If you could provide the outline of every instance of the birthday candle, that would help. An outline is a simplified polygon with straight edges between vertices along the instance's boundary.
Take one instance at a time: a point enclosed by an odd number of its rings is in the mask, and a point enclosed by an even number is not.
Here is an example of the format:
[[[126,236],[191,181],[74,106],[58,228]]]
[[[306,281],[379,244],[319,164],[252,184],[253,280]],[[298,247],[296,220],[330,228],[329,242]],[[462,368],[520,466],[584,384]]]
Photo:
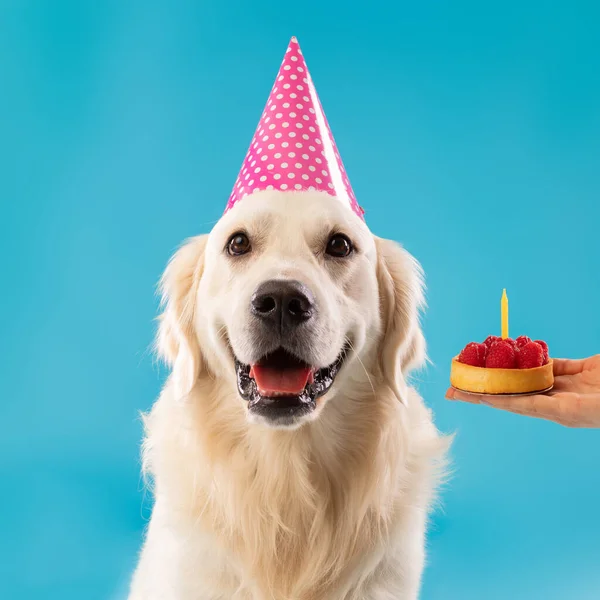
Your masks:
[[[506,289],[503,289],[503,292],[501,300],[501,336],[504,340],[509,337],[508,314],[508,300],[506,292]]]

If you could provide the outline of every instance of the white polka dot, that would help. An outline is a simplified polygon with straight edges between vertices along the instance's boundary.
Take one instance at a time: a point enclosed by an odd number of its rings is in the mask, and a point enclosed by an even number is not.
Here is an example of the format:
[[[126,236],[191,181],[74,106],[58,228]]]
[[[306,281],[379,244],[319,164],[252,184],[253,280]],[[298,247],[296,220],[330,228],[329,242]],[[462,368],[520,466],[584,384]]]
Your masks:
[[[262,182],[266,181],[267,177],[264,175],[260,177],[260,181]]]
[[[277,99],[282,99],[283,97],[283,93],[282,95],[281,93],[276,96]]]
[[[315,139],[316,143],[320,145],[321,144],[321,140],[318,138]]]
[[[254,184],[254,180],[250,180],[248,184],[250,186],[252,186]]]
[[[308,154],[302,154],[302,158],[306,160],[308,160],[309,156]]]
[[[296,127],[300,129],[303,128],[303,124],[301,123],[296,123]]]
[[[274,103],[270,108],[271,112],[272,111],[276,109],[276,105]]]
[[[295,177],[295,173],[291,172],[289,173],[288,174],[288,178],[293,179]]]
[[[329,173],[325,170],[322,170],[322,174],[323,176],[327,176],[328,174]]]
[[[268,135],[264,135],[266,136],[263,136],[262,141],[267,141],[268,139]]]
[[[289,123],[287,122],[283,122],[282,125],[282,127],[286,128],[289,127]]]
[[[256,162],[254,159],[253,161],[252,161],[250,166],[253,167],[255,166]]]
[[[270,121],[270,117],[267,117],[265,120],[265,124],[269,122]]]
[[[281,167],[285,169],[286,168],[288,167],[288,163],[286,162],[282,162],[281,165]]]
[[[258,167],[254,170],[255,173],[259,173],[261,169],[262,168]]]
[[[308,190],[311,191],[315,191],[315,187],[313,186],[309,186]]]
[[[290,93],[290,98],[294,99],[297,98],[297,94],[293,93]]]
[[[297,69],[300,72],[304,72],[304,69],[300,66],[298,66]]]
[[[257,148],[258,147],[258,143],[257,141],[254,145],[254,148]]]
[[[296,86],[297,90],[302,91],[303,91],[304,87],[301,85],[299,84]]]
[[[261,161],[265,161],[269,158],[268,157],[266,154],[261,157]]]
[[[274,189],[274,186],[272,185],[268,185],[266,189],[269,190],[269,191]]]
[[[297,155],[293,151],[288,153],[288,157],[293,158]]]
[[[333,189],[334,186],[333,183],[329,182],[331,183],[328,183],[328,187],[331,189]]]
[[[312,165],[308,165],[310,166],[308,167],[311,172],[313,172],[317,169]]]
[[[279,77],[278,80],[279,81],[283,80],[284,79],[283,75]]]
[[[289,137],[293,138],[296,137],[296,133],[292,131],[289,132]]]
[[[259,131],[259,135],[263,135],[264,131],[264,129],[262,129]]]
[[[282,137],[282,133],[281,132],[277,132],[275,135],[275,139],[276,138],[278,139]]]
[[[297,116],[295,112],[290,112],[290,116],[291,118],[295,118]]]
[[[297,103],[296,106],[297,109],[302,109],[303,107],[304,106],[300,103]]]
[[[270,126],[269,124],[269,129],[271,130],[275,129],[276,125],[275,124],[271,124]]]
[[[314,152],[317,149],[314,146],[310,145],[309,148],[310,151]]]
[[[247,167],[244,167],[243,171],[242,169],[242,174],[246,174],[247,172]]]
[[[313,114],[315,114],[315,110],[313,108],[309,108],[309,112]]]
[[[284,68],[284,70],[290,70],[291,68],[291,66],[289,65],[285,65]]]
[[[282,185],[281,183],[280,189],[285,190],[288,188],[288,185],[284,183]]]
[[[315,178],[315,181],[320,184],[322,183],[322,180],[319,178]]]
[[[310,177],[306,174],[303,174],[302,177],[304,180],[308,180],[309,178]]]
[[[297,185],[296,183],[294,187],[298,190],[302,189],[302,185],[298,183]]]
[[[267,164],[267,169],[270,170],[271,170],[275,167],[274,166],[273,164],[269,164],[268,166]]]
[[[291,80],[295,80],[297,79],[297,75],[293,74],[291,74],[290,77]]]
[[[322,164],[322,160],[320,158],[316,157],[315,158],[315,162],[317,162],[317,164]]]
[[[257,155],[261,154],[262,152],[262,148],[259,148],[257,151]]]
[[[289,146],[289,142],[285,141],[286,142],[282,142],[282,146],[283,148],[287,148]]]
[[[273,144],[269,144],[268,147],[269,150],[271,150],[275,148],[275,145]]]
[[[303,96],[303,100],[306,102],[309,102],[309,97],[305,96]]]
[[[308,79],[307,78],[303,78],[303,82],[307,84],[308,83]]]
[[[280,117],[281,119],[283,115],[282,113],[278,113],[274,116],[279,119]]]
[[[301,148],[303,147],[302,143],[298,142],[295,144],[296,148]]]
[[[279,173],[275,173],[273,177],[274,177],[275,180],[277,180],[281,178],[281,175]]]
[[[295,163],[295,167],[299,169],[302,168],[302,164],[300,163]]]
[[[288,83],[284,84],[283,87],[284,89],[288,89],[290,88],[290,84]]]
[[[267,103],[267,106],[270,106],[272,103],[273,102],[272,99],[269,99]]]
[[[309,136],[308,134],[304,134],[302,135],[303,139],[308,140],[309,140]]]
[[[309,119],[308,115],[303,115],[303,119],[307,121],[309,120]]]
[[[290,106],[291,105],[287,102],[286,102],[282,104],[283,108],[289,108]]]
[[[281,153],[275,153],[274,156],[275,159],[277,159],[281,158]]]
[[[291,56],[291,60],[293,61],[297,61],[299,59],[295,56]]]

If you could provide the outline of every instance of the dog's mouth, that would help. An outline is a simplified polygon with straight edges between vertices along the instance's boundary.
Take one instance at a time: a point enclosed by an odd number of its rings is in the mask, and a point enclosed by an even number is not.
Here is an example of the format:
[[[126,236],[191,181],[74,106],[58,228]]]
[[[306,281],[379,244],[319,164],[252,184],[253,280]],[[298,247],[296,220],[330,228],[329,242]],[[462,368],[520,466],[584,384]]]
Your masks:
[[[341,368],[349,351],[349,345],[344,347],[336,360],[325,368],[315,368],[283,348],[279,348],[260,359],[257,363],[250,365],[235,361],[237,377],[238,390],[242,398],[248,401],[248,409],[253,413],[264,417],[270,421],[275,421],[281,424],[290,424],[298,418],[315,410],[317,399],[328,392]]]

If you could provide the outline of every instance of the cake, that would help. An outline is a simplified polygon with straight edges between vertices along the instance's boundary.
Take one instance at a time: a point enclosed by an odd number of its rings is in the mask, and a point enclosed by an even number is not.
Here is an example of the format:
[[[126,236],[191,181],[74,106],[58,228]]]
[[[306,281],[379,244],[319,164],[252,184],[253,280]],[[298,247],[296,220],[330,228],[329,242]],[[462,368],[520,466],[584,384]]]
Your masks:
[[[547,343],[541,340],[533,341],[525,335],[515,339],[490,336],[482,343],[472,342],[466,345],[458,356],[452,359],[450,380],[453,387],[463,391],[484,394],[521,394],[545,391],[552,387],[554,381],[552,361],[549,356]]]

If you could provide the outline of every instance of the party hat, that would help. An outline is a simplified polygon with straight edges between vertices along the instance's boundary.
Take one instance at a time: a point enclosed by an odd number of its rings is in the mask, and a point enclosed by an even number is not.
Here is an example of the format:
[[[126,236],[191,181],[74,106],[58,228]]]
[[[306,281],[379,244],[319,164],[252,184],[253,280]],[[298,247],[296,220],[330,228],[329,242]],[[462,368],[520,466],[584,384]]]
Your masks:
[[[278,75],[227,204],[226,212],[238,202],[257,191],[268,190],[295,191],[323,191],[345,203],[362,219],[364,212],[357,202],[297,40],[294,36],[290,42]]]

